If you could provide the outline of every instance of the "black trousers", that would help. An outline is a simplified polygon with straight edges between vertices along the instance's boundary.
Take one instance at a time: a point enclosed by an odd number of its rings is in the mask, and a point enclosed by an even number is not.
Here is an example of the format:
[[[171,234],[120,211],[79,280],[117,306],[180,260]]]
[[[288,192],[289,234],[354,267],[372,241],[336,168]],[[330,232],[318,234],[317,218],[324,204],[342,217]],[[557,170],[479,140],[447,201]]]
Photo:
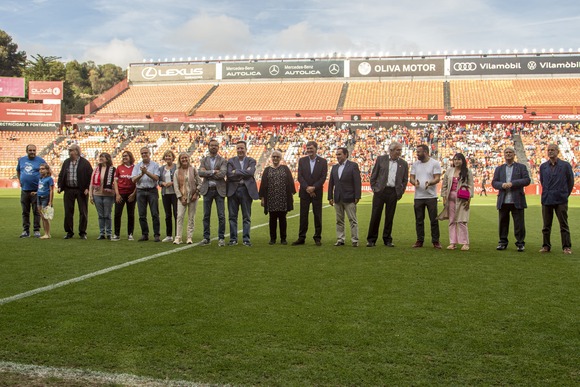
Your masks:
[[[525,226],[524,209],[517,209],[514,204],[506,204],[504,203],[499,211],[499,245],[507,246],[509,243],[508,237],[510,220],[510,213],[514,223],[514,235],[516,239],[516,247],[525,246],[525,239],[526,231]]]
[[[177,218],[177,206],[178,200],[176,194],[165,194],[161,196],[165,214],[166,236],[173,236],[173,225]]]
[[[287,238],[287,211],[269,211],[269,220],[270,240],[277,240],[277,227],[279,222],[280,236],[281,241],[286,240]]]
[[[122,203],[115,203],[114,218],[114,234],[118,236],[120,235],[121,223],[122,216],[124,208],[126,204],[127,210],[127,234],[129,235],[134,233],[135,217],[136,198],[131,202],[128,201],[130,194],[121,194],[122,199]]]
[[[560,227],[562,249],[567,248],[571,248],[571,240],[570,231],[568,223],[568,207],[567,202],[563,204],[551,205],[542,205],[543,229],[542,228],[543,240],[543,246],[551,249],[551,244],[550,239],[554,213],[556,214]]]
[[[373,197],[371,217],[368,231],[367,240],[369,242],[376,243],[382,215],[383,209],[385,206],[385,220],[382,239],[385,244],[392,242],[392,231],[393,221],[397,204],[397,196],[395,188],[391,187],[387,187],[378,193],[375,193]]]
[[[308,229],[309,217],[310,206],[312,203],[312,209],[314,217],[315,232],[313,237],[314,241],[321,240],[322,224],[322,197],[314,197],[304,198],[300,197],[300,215],[299,238],[301,240],[305,240]]]
[[[425,208],[427,209],[430,220],[431,238],[433,244],[439,242],[440,236],[439,224],[437,218],[437,198],[430,198],[428,199],[414,199],[414,211],[415,213],[417,241],[424,242],[425,236],[424,226],[425,214]]]
[[[64,199],[64,229],[68,236],[74,235],[74,221],[75,201],[78,205],[79,211],[79,226],[78,230],[80,236],[86,235],[88,220],[88,195],[86,195],[78,188],[67,188],[64,192],[63,201]]]

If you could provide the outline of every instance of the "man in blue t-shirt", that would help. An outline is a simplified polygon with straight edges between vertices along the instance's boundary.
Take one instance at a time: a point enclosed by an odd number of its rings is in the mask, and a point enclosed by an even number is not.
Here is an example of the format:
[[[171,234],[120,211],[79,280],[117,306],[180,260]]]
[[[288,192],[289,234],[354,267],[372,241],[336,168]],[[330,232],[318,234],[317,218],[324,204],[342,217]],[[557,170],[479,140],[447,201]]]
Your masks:
[[[23,231],[19,238],[26,238],[30,236],[30,211],[32,207],[34,220],[33,225],[34,237],[40,237],[40,216],[37,210],[37,204],[36,193],[38,189],[39,177],[40,179],[39,168],[40,164],[45,163],[45,160],[36,155],[36,146],[30,143],[26,148],[27,156],[19,158],[16,170],[21,187],[21,195],[22,217]]]

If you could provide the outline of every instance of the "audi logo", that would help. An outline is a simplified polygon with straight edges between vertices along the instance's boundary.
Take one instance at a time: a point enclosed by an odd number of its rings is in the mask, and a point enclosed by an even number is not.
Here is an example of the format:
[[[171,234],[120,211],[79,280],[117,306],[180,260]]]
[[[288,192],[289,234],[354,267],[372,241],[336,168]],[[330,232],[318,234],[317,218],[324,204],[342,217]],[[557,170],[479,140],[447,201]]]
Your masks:
[[[453,70],[459,72],[463,72],[474,71],[478,68],[477,67],[476,63],[472,62],[458,62],[453,64]]]

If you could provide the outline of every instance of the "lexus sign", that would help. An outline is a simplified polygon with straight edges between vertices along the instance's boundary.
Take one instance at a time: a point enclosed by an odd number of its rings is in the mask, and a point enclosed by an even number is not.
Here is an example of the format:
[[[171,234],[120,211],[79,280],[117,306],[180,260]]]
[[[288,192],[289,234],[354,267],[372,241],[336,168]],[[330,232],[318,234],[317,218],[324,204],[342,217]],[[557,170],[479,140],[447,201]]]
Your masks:
[[[204,80],[214,80],[216,76],[215,64],[183,64],[155,65],[134,65],[129,68],[129,80],[132,82],[154,82],[158,83],[171,81],[174,82]]]

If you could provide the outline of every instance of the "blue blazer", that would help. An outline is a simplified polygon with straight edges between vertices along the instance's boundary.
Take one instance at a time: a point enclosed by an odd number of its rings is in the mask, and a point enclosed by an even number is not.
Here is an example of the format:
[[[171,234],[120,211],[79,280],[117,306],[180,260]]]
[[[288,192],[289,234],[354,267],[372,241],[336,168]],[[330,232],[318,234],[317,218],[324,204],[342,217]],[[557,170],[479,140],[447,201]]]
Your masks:
[[[243,183],[246,187],[250,196],[254,200],[259,199],[259,196],[256,181],[254,177],[256,169],[256,160],[246,155],[244,168],[242,169],[238,156],[228,159],[227,168],[227,196],[229,197],[235,194],[239,184]]]
[[[328,200],[333,200],[338,203],[354,203],[356,199],[361,199],[361,176],[359,167],[357,163],[346,160],[344,168],[340,179],[338,173],[339,164],[335,164],[331,169],[328,190]]]
[[[524,187],[528,186],[531,182],[527,167],[523,164],[515,162],[513,164],[513,170],[511,182],[512,186],[511,190],[514,204],[517,209],[523,209],[528,207],[525,198]],[[498,211],[502,207],[507,191],[508,190],[502,188],[502,184],[507,182],[506,171],[506,164],[503,164],[495,169],[492,185],[498,191],[497,206]]]

